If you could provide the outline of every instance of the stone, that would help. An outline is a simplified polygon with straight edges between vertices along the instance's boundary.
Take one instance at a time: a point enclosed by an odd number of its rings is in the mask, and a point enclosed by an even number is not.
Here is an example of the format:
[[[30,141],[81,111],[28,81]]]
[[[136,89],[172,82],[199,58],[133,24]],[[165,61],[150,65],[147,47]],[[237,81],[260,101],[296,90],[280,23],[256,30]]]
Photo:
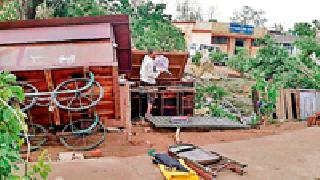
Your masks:
[[[73,152],[60,152],[59,155],[59,160],[62,161],[71,161],[73,158]]]
[[[204,73],[201,77],[201,79],[207,80],[211,80],[213,77],[214,76],[210,73]]]
[[[100,149],[96,149],[91,151],[90,152],[91,157],[102,157],[102,151]]]
[[[228,77],[233,78],[240,78],[241,76],[242,75],[238,72],[233,70],[229,70],[228,73]]]
[[[211,80],[212,78],[212,80],[217,81],[223,79],[219,76],[212,76]]]
[[[151,128],[150,127],[146,127],[145,129],[144,127],[144,132],[146,133],[150,133],[151,132]]]
[[[84,157],[82,153],[66,152],[60,152],[59,155],[59,160],[64,162],[65,161],[80,160],[84,159]]]

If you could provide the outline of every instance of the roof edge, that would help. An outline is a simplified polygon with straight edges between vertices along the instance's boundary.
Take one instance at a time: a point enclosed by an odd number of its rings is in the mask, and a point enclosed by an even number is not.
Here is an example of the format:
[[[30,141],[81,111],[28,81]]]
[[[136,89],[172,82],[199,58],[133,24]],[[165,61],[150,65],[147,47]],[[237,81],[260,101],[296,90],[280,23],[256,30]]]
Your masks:
[[[36,20],[24,20],[14,21],[0,22],[0,30],[13,29],[20,28],[24,28],[45,27],[51,27],[69,25],[79,25],[84,24],[101,23],[122,24],[120,23],[129,24],[129,16],[127,15],[106,15],[104,16],[99,16],[77,17],[71,17],[73,18],[67,17],[46,19]]]

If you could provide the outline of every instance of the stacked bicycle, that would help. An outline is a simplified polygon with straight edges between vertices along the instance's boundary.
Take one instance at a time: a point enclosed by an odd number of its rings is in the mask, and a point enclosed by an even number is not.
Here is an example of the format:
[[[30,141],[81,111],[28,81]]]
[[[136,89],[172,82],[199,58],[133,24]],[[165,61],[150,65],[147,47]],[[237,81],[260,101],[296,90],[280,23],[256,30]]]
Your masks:
[[[25,101],[20,104],[20,108],[28,115],[28,138],[30,142],[30,150],[34,151],[38,149],[48,141],[48,132],[43,125],[33,123],[32,118],[30,115],[30,109],[35,106],[47,106],[50,112],[57,108],[67,111],[69,122],[62,128],[61,132],[54,132],[59,138],[60,142],[66,147],[73,150],[89,150],[95,148],[104,142],[106,134],[105,127],[99,120],[95,107],[103,97],[104,93],[100,83],[94,80],[94,76],[91,72],[88,77],[80,78],[73,78],[63,82],[56,86],[53,92],[38,92],[38,89],[30,83],[20,82],[18,83],[23,87],[25,94]],[[86,118],[76,119],[73,118],[73,112],[82,112],[86,114]],[[27,151],[23,147],[22,151]]]

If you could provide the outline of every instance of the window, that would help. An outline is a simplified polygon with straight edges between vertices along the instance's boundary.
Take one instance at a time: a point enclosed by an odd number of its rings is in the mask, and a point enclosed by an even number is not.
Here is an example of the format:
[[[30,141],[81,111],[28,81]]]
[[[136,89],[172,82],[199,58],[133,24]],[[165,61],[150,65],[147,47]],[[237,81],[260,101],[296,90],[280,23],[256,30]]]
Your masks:
[[[212,39],[212,44],[227,44],[228,42],[228,38],[226,37],[219,37],[213,36]]]

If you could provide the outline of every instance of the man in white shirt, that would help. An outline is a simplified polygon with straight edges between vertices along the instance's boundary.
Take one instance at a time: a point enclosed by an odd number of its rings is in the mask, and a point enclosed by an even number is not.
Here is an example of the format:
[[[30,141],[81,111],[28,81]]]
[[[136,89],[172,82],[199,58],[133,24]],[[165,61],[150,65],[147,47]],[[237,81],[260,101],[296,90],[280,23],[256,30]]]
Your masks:
[[[141,85],[144,86],[154,86],[156,83],[156,78],[163,72],[161,71],[156,69],[155,65],[154,64],[155,55],[153,52],[153,50],[149,49],[147,55],[146,54],[142,62],[142,64],[140,70],[140,75]],[[149,118],[151,115],[152,106],[154,102],[155,96],[156,96],[155,93],[147,93],[147,97],[148,105],[147,111],[145,115],[146,118]]]

